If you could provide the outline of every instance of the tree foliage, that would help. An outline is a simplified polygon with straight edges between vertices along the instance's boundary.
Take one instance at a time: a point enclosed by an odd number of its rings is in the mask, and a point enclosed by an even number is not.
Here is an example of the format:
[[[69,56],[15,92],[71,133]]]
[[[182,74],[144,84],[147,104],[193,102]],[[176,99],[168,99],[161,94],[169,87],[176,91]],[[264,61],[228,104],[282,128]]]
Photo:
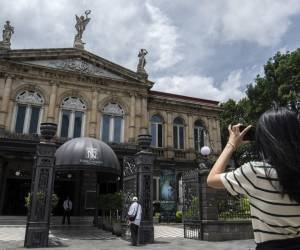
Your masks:
[[[228,135],[228,125],[240,122],[246,124],[246,125],[251,124],[255,126],[256,122],[262,113],[271,108],[275,103],[279,106],[288,106],[296,111],[297,101],[300,101],[300,49],[298,49],[293,52],[282,53],[278,52],[271,58],[267,62],[264,66],[264,75],[259,75],[254,79],[254,83],[248,84],[246,91],[246,97],[238,101],[231,100],[231,99],[221,104],[223,110],[220,116],[220,120],[223,146],[226,144]],[[249,145],[240,150],[235,154],[235,158],[239,158],[248,154],[253,158],[255,154],[253,145]]]

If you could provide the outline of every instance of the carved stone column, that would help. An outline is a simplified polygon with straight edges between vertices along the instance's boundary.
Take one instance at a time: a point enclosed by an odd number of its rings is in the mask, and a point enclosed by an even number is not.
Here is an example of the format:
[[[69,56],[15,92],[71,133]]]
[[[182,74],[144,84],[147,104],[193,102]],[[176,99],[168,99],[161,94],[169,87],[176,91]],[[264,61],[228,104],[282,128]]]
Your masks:
[[[135,161],[137,170],[138,180],[138,188],[137,193],[143,210],[141,224],[139,230],[139,242],[143,244],[144,243],[153,243],[154,241],[153,213],[153,169],[154,155],[149,149],[151,142],[151,135],[138,135],[138,142],[142,150],[136,154],[136,158]]]
[[[194,145],[194,130],[193,117],[192,115],[188,115],[188,132],[187,136],[188,140],[187,139],[188,143],[187,147],[188,151],[188,159],[193,159],[195,158],[195,154],[193,153],[195,148]]]
[[[24,246],[29,248],[34,247],[47,247],[48,245],[49,226],[50,222],[51,202],[55,172],[54,174],[56,144],[49,141],[56,133],[57,125],[52,123],[41,123],[41,133],[44,138],[37,146],[32,178],[30,200],[30,207],[28,213],[25,237]]]
[[[6,118],[8,110],[9,102],[11,93],[11,89],[13,80],[13,77],[9,75],[10,76],[7,76],[3,93],[1,106],[0,115],[0,129],[4,129],[5,127]]]
[[[141,128],[140,133],[143,134],[148,134],[148,115],[147,102],[147,98],[148,97],[144,96],[142,98],[142,113]]]
[[[96,133],[97,125],[96,127],[97,121],[97,109],[98,97],[98,93],[97,89],[95,89],[93,90],[92,103],[91,116],[90,120],[89,129],[89,136],[95,138],[96,138]]]
[[[136,99],[135,94],[131,94],[130,97],[130,125],[129,130],[130,128],[129,142],[134,142],[135,140],[135,126],[136,112],[135,108],[136,104]]]
[[[58,85],[59,84],[51,82],[53,83],[50,84],[52,85],[51,88],[50,100],[49,104],[48,113],[47,121],[50,122],[54,122],[55,118],[55,111],[57,95],[57,89]]]
[[[167,158],[172,158],[174,157],[173,142],[173,121],[172,119],[173,117],[171,112],[167,112],[167,130],[166,128],[167,136]]]

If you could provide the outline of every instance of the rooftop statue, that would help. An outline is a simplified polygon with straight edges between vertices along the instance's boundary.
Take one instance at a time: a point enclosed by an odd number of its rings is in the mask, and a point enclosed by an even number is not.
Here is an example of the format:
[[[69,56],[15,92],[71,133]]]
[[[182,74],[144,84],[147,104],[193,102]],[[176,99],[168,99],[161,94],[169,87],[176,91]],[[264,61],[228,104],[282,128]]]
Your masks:
[[[11,37],[14,32],[14,27],[10,25],[10,21],[6,21],[6,24],[4,25],[3,34],[2,32],[3,41],[0,42],[0,49],[10,49],[11,42],[10,44]]]
[[[83,49],[84,48],[84,44],[81,39],[82,39],[82,35],[85,29],[91,18],[88,17],[88,16],[91,12],[91,10],[86,10],[85,13],[85,18],[83,15],[79,17],[76,15],[75,14],[76,20],[76,22],[75,27],[77,31],[77,33],[75,36],[74,43],[74,47],[77,48]]]
[[[146,65],[146,61],[145,57],[148,53],[146,49],[142,49],[139,51],[138,58],[139,56],[138,70],[140,69],[144,69],[145,65]]]
[[[139,60],[137,68],[137,73],[143,78],[147,79],[148,75],[146,71],[145,70],[146,61],[145,57],[148,53],[149,52],[145,49],[140,49],[139,54],[138,53]]]

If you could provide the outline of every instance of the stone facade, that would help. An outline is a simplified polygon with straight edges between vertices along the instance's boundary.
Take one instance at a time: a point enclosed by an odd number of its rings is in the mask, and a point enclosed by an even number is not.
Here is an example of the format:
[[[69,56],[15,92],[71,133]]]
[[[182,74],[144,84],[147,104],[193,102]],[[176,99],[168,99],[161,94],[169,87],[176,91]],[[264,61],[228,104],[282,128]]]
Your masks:
[[[104,107],[110,103],[117,103],[123,110],[123,128],[121,144],[112,144],[121,162],[124,155],[137,153],[136,140],[138,135],[150,133],[150,120],[153,115],[159,115],[163,120],[163,146],[158,148],[152,148],[156,157],[154,174],[159,175],[159,169],[165,164],[172,164],[178,172],[196,166],[199,155],[195,150],[194,125],[197,120],[201,120],[206,130],[205,145],[211,146],[214,158],[221,152],[221,145],[220,126],[218,116],[220,110],[218,102],[170,94],[151,90],[154,83],[146,78],[141,78],[139,74],[86,51],[74,48],[69,49],[35,49],[0,51],[0,129],[1,133],[0,146],[0,154],[1,166],[6,165],[12,160],[7,158],[6,143],[23,143],[21,149],[26,150],[26,143],[34,144],[35,138],[25,135],[16,135],[14,129],[16,121],[16,98],[24,91],[31,91],[41,96],[41,110],[39,122],[53,122],[61,125],[61,107],[63,100],[67,97],[76,97],[84,102],[83,131],[82,136],[97,138],[101,139],[101,124]],[[173,141],[173,123],[176,116],[184,120],[184,147],[180,150],[174,150]],[[16,156],[17,144],[12,144],[10,153]],[[0,179],[0,185],[4,185],[5,180],[4,173]],[[6,171],[0,168],[0,174]],[[25,155],[29,161],[31,156]],[[61,140],[58,133],[57,141]],[[33,102],[35,97],[29,97]]]

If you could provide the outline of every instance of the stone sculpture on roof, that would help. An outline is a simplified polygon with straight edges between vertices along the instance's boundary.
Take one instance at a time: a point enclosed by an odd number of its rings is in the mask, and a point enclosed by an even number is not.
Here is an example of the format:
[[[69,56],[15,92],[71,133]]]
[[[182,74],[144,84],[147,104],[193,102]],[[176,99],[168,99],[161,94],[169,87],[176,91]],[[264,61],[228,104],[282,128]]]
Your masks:
[[[148,53],[149,52],[145,49],[140,49],[139,54],[138,53],[139,60],[137,68],[137,73],[143,78],[147,79],[148,75],[145,69],[146,61],[145,57]]]
[[[6,25],[5,23],[2,36],[3,37],[3,41],[0,41],[0,49],[10,49],[11,42],[10,44],[11,37],[14,32],[14,27],[10,25],[10,21],[6,21]]]
[[[76,15],[75,14],[76,20],[76,22],[75,27],[77,31],[77,33],[75,36],[74,43],[74,47],[77,48],[84,49],[84,44],[82,41],[82,35],[85,29],[91,18],[88,17],[88,16],[91,12],[91,10],[86,10],[85,13],[86,16],[84,17],[83,15],[79,17]]]

